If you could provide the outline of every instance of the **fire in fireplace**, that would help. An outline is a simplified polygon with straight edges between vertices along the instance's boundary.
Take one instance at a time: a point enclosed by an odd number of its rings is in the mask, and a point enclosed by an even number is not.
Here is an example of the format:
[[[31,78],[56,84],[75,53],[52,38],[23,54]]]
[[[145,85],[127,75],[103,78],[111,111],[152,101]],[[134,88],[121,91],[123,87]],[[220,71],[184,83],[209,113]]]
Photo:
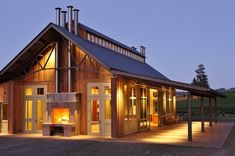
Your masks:
[[[69,108],[53,108],[52,111],[52,122],[55,123],[60,123],[62,124],[69,123]]]

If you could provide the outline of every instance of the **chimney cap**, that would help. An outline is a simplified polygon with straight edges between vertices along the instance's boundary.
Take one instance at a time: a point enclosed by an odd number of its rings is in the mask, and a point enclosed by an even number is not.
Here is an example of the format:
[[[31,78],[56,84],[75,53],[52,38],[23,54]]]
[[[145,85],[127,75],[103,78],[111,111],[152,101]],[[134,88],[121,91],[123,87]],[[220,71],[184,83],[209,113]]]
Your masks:
[[[55,10],[61,10],[63,8],[57,7],[56,6]]]
[[[68,8],[72,8],[74,7],[70,5],[68,6],[66,7]]]
[[[62,13],[66,13],[68,12],[64,10],[62,11],[60,12]]]
[[[81,11],[78,9],[73,9],[73,11]]]
[[[143,48],[147,48],[141,45],[140,47]]]

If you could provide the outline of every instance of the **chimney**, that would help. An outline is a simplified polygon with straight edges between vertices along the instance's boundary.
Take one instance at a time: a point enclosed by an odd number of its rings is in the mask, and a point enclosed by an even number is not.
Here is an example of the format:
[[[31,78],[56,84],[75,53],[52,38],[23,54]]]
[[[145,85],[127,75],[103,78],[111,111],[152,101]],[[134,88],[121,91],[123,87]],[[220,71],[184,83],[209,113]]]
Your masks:
[[[146,48],[144,46],[140,46],[140,53],[145,56],[145,54]]]
[[[133,46],[130,48],[136,51],[137,49],[137,48]]]
[[[60,25],[60,14],[61,8],[57,7],[56,9],[55,7],[56,13],[56,23],[59,27]]]
[[[79,10],[77,9],[72,10],[74,11],[74,29],[75,35],[78,35],[78,16]]]
[[[68,28],[69,32],[72,32],[72,17],[73,19],[72,14],[73,6],[69,6],[67,7],[68,9]]]
[[[61,11],[61,15],[62,13],[61,17],[62,15],[61,25],[64,29],[66,26],[66,15],[67,11]]]
[[[71,47],[72,49],[71,44],[71,43],[72,42],[68,41],[68,92],[71,92],[72,90],[71,85],[72,87],[71,82],[71,68],[70,70],[71,66],[71,51],[72,53]],[[68,9],[68,28],[70,33],[72,33],[72,16],[73,6],[69,6],[67,7]]]

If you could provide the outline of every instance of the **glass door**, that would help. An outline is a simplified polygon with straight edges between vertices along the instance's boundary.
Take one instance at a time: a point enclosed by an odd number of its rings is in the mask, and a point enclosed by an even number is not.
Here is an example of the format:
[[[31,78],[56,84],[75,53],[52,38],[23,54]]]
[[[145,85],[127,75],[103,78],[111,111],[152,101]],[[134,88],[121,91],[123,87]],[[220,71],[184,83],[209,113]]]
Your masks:
[[[0,133],[8,133],[8,104],[6,103],[1,103],[0,106]]]
[[[139,127],[140,131],[144,131],[148,129],[149,121],[149,108],[147,98],[146,89],[142,88],[140,88],[140,110],[139,108],[140,112],[140,121],[139,125],[140,123]]]
[[[101,116],[100,114],[101,120],[101,132],[102,136],[107,136],[111,134],[111,98],[105,97],[107,98],[102,99],[101,108]]]
[[[39,131],[39,132],[43,130],[43,126],[44,118],[45,106],[44,108],[45,104],[45,100],[43,99],[38,98],[38,99],[35,100],[36,106],[36,114],[35,125],[36,123],[35,131]]]
[[[33,114],[33,99],[26,99],[24,102],[25,106],[24,107],[24,113],[25,111],[24,115],[25,131],[26,132],[32,132],[33,130],[33,125],[34,121]]]
[[[88,133],[92,135],[110,136],[111,134],[111,90],[110,83],[89,83],[88,86],[88,117],[87,115],[88,121]]]
[[[25,93],[24,104],[24,108],[23,106],[24,114],[24,131],[28,133],[30,133],[41,132],[43,128],[44,117],[46,105],[45,100],[46,87],[44,86],[26,86],[25,88],[24,95]]]
[[[101,132],[100,127],[100,101],[96,99],[91,99],[90,102],[90,120],[89,118],[90,124],[90,133],[98,135],[100,135],[100,130]]]

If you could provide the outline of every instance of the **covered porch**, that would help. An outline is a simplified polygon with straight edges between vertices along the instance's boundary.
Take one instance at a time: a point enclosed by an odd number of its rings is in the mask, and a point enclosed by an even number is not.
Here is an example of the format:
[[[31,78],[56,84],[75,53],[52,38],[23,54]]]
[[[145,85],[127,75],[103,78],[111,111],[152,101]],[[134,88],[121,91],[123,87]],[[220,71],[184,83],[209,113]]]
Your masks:
[[[222,148],[233,126],[233,123],[218,123],[214,125],[211,127],[209,126],[209,122],[205,122],[205,129],[206,133],[202,132],[201,131],[201,123],[199,122],[192,122],[192,128],[193,142],[188,142],[188,126],[187,122],[182,122],[180,123],[168,126],[158,127],[152,127],[151,130],[145,132],[137,133],[122,137],[123,138],[118,138],[117,140],[122,142],[143,143],[163,144],[174,145],[181,145],[186,146],[201,147],[218,148]]]

